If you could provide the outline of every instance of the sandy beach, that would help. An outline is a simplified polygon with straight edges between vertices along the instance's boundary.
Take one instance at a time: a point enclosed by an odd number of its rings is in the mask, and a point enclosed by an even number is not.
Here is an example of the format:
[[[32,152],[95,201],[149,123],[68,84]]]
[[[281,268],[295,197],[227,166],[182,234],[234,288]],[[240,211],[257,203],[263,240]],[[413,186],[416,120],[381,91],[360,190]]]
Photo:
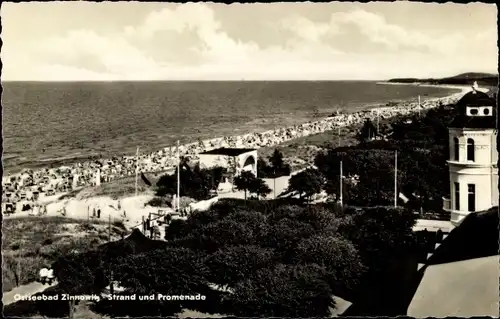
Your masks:
[[[412,102],[402,102],[395,106],[371,109],[372,110],[323,118],[316,121],[260,133],[246,134],[242,136],[223,137],[180,146],[179,151],[180,155],[189,157],[193,160],[197,160],[197,154],[202,151],[220,147],[251,147],[256,148],[274,146],[301,137],[325,132],[334,129],[338,126],[347,126],[362,122],[367,118],[375,119],[378,115],[386,119],[397,115],[414,113],[422,109],[434,108],[442,103],[451,103],[470,89],[464,86],[440,86],[445,88],[461,90],[462,91],[443,98],[428,99],[422,102],[420,106]],[[86,198],[78,197],[66,199],[58,199],[62,195],[69,192],[71,186],[50,196],[41,196],[37,202],[46,208],[45,216],[64,216],[72,218],[91,220],[95,210],[101,210],[101,219],[111,218],[111,222],[122,221],[129,228],[140,225],[143,217],[159,210],[146,204],[153,196],[152,192],[135,196],[129,196],[118,199],[113,199],[108,196],[102,196]],[[37,184],[48,179],[60,181],[68,177],[79,175],[85,177],[79,179],[78,187],[92,187],[98,171],[102,183],[123,176],[129,176],[135,174],[135,158],[131,156],[113,161],[104,161],[105,165],[92,165],[96,163],[80,163],[70,168],[70,172],[54,169],[35,172],[24,172],[22,176],[26,177],[30,182],[21,182],[15,193],[22,193],[26,196],[33,192],[33,187],[21,185]],[[175,151],[163,149],[152,154],[143,155],[138,159],[141,172],[168,171],[176,161]],[[19,200],[16,205],[16,213],[6,218],[37,215],[33,210],[22,211],[21,206],[27,200]],[[278,194],[285,188],[288,182],[286,181],[279,187]],[[242,197],[242,194],[226,194],[227,197]],[[380,85],[397,85],[393,83],[381,82]],[[58,188],[52,183],[47,183],[51,189]],[[4,179],[4,190],[8,180]],[[125,166],[125,170],[116,170]],[[269,186],[273,187],[273,183],[268,182]]]
[[[389,82],[385,81],[387,82],[377,82],[377,84],[384,85],[394,85],[398,86],[405,85],[411,86],[430,87],[436,87],[446,89],[454,89],[462,91],[462,93],[464,93],[470,90],[470,86],[460,85],[453,85],[443,84],[435,85],[437,84],[417,83],[405,83]],[[489,90],[484,88],[479,88],[480,91],[486,92]]]

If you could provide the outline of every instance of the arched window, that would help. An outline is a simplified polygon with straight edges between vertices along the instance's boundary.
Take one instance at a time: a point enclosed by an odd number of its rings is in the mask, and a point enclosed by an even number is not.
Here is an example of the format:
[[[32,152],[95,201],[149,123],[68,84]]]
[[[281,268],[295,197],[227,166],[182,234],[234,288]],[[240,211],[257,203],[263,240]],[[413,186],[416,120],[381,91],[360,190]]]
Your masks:
[[[467,141],[467,160],[470,161],[475,161],[474,146],[474,141],[472,138],[468,138]]]
[[[454,159],[455,161],[459,161],[459,140],[456,136],[454,139]]]

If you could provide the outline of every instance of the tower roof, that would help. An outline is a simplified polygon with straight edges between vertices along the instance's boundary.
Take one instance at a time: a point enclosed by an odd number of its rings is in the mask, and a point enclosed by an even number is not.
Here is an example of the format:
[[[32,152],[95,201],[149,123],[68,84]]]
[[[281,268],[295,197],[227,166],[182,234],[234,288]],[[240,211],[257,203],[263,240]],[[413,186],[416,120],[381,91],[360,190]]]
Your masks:
[[[480,91],[473,87],[473,90],[465,94],[455,105],[458,111],[458,114],[448,126],[456,128],[467,128],[490,129],[496,128],[496,117],[497,107],[495,99],[491,97],[486,93]],[[489,115],[483,116],[474,115],[467,109],[475,109],[484,108],[491,107],[491,112],[487,111]]]

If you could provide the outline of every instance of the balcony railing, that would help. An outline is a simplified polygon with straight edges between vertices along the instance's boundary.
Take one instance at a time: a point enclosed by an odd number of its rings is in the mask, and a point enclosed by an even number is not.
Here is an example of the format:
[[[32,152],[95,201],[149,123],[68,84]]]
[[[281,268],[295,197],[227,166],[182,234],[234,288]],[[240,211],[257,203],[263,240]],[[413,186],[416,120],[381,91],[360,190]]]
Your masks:
[[[451,200],[447,198],[443,198],[445,197],[441,198],[443,199],[443,210],[448,211],[452,210],[451,209]]]

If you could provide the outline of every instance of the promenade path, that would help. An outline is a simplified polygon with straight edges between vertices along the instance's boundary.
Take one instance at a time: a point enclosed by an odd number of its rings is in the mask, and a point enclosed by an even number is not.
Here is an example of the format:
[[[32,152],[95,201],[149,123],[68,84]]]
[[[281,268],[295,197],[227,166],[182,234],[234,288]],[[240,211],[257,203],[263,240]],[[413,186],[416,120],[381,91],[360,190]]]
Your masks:
[[[17,296],[25,297],[33,295],[42,292],[51,287],[55,286],[58,282],[54,282],[50,285],[37,282],[33,282],[17,287],[9,291],[4,293],[2,299],[3,305],[5,306],[18,301],[17,298],[20,298]]]

